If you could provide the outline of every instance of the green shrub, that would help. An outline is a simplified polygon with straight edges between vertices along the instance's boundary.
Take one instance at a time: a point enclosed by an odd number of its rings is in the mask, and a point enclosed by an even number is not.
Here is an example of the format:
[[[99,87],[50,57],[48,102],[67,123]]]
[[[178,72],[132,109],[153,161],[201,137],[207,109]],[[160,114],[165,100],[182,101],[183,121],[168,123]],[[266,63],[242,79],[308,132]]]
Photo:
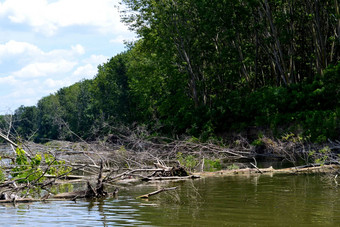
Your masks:
[[[6,177],[4,173],[2,168],[0,168],[0,183],[3,183],[6,179]]]
[[[228,168],[227,166],[228,170],[234,170],[239,169],[239,166],[235,164],[231,164],[233,165],[229,165]]]
[[[177,159],[181,165],[187,168],[191,171],[192,170],[197,166],[198,162],[194,156],[193,155],[189,155],[185,156],[180,152],[178,153],[177,154]]]
[[[41,182],[45,179],[43,175],[44,173],[54,175],[60,175],[65,174],[71,171],[71,167],[65,167],[65,161],[57,161],[53,156],[48,154],[44,154],[44,157],[47,170],[43,171],[41,167],[42,157],[39,153],[29,159],[26,154],[24,150],[18,147],[16,150],[15,168],[12,169],[12,175],[19,183],[30,182],[36,181]]]
[[[205,159],[204,162],[204,170],[207,171],[211,172],[220,170],[222,169],[221,162],[219,159],[212,160],[210,159]]]

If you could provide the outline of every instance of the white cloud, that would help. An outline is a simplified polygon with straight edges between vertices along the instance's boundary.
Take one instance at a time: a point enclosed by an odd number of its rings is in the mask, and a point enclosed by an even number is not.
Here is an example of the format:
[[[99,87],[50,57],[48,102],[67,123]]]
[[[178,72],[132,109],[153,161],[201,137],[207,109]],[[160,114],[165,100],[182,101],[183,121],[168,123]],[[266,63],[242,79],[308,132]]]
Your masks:
[[[33,78],[37,77],[50,76],[57,73],[59,74],[62,73],[66,73],[72,70],[74,68],[73,67],[78,63],[69,61],[63,60],[55,62],[38,62],[32,63],[26,66],[20,70],[18,71],[13,73],[13,76],[17,78]]]
[[[94,65],[90,64],[86,64],[86,65],[78,67],[73,73],[74,76],[79,79],[86,78],[91,78],[97,73],[97,69]]]
[[[79,81],[83,78],[95,75],[96,71],[97,62],[107,57],[100,55],[94,55],[86,58],[85,49],[82,45],[78,44],[72,46],[67,49],[57,49],[50,51],[44,51],[33,44],[11,40],[0,45],[0,69],[1,69],[0,80],[1,94],[0,92],[1,107],[17,107],[21,105],[34,105],[38,99],[51,93],[62,87],[67,86]],[[7,64],[16,66],[15,69],[9,69],[8,72],[4,72]],[[1,61],[7,62],[2,64]]]
[[[128,35],[119,35],[115,38],[110,40],[110,43],[117,44],[125,44],[125,42],[133,42],[137,40],[137,37],[133,34],[132,33]]]
[[[64,87],[70,85],[70,81],[68,80],[55,80],[50,78],[46,80],[43,83],[43,85],[47,86],[50,90],[51,88],[54,89]]]
[[[19,81],[13,76],[7,76],[5,77],[0,77],[0,84],[10,85],[14,85]]]
[[[109,58],[108,56],[100,55],[92,55],[88,58],[83,60],[84,63],[91,64],[98,66],[100,64],[107,62]]]
[[[78,54],[82,55],[86,52],[85,51],[84,47],[79,44],[76,45],[71,47],[74,52]]]
[[[9,114],[14,113],[14,112],[18,107],[22,105],[27,106],[31,106],[36,104],[38,99],[42,97],[40,92],[37,89],[33,88],[25,88],[21,89],[17,89],[5,94],[1,95],[0,96],[0,113],[3,114]]]
[[[10,94],[11,97],[22,98],[36,95],[37,94],[37,90],[32,87],[27,87],[29,88],[15,90],[15,91]]]
[[[127,28],[120,20],[120,16],[117,8],[118,0],[62,0],[51,2],[50,3],[46,0],[5,0],[2,4],[0,10],[0,16],[7,16],[9,20],[15,23],[26,24],[33,27],[34,31],[41,32],[48,36],[55,34],[59,28],[73,26],[92,26],[98,29],[98,31],[109,33],[118,33],[127,32]]]
[[[11,40],[4,44],[0,44],[0,61],[2,57],[8,57],[8,55],[19,55],[24,53],[28,53],[32,55],[42,54],[42,52],[39,48],[34,45],[24,42],[20,42],[12,40]]]
[[[123,37],[125,36],[120,35],[118,36],[114,39],[112,39],[111,38],[110,43],[113,43],[124,44],[124,41],[127,40]]]
[[[108,61],[109,57],[108,56],[100,55],[91,55],[90,57],[83,60],[82,61],[83,65],[78,66],[74,71],[72,74],[73,83],[81,80],[82,79],[91,79],[97,74],[98,68],[97,70],[98,65],[102,64]]]
[[[83,46],[79,44],[73,46],[69,49],[57,49],[47,52],[45,52],[38,47],[32,44],[25,42],[20,42],[11,40],[3,44],[0,43],[0,62],[11,57],[16,57],[15,61],[25,63],[34,62],[43,62],[50,61],[54,62],[57,61],[61,61],[65,59],[76,59],[80,55],[85,55],[85,50]]]

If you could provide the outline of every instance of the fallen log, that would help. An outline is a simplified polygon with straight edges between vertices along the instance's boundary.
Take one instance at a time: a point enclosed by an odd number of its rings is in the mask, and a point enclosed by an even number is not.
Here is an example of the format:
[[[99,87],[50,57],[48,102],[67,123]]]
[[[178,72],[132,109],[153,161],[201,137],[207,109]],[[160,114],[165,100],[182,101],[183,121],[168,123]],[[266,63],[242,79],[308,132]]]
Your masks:
[[[73,175],[67,175],[60,177],[55,175],[45,174],[44,177],[49,178],[57,178],[67,180],[82,180],[87,181],[85,180],[90,180],[91,177],[89,176]]]
[[[262,174],[291,174],[322,173],[326,173],[338,171],[340,169],[340,165],[336,165],[333,164],[329,165],[314,166],[302,168],[298,167],[294,167],[279,169],[274,169],[273,167],[257,169],[251,168],[238,169],[230,170],[223,170],[215,172],[206,172],[196,173],[197,175],[202,176],[206,176],[227,175],[245,175],[260,174],[259,170],[261,170]]]
[[[135,169],[133,170],[129,170],[117,175],[113,177],[111,177],[111,174],[113,173],[109,173],[103,180],[103,182],[110,182],[121,179],[127,176],[131,176],[136,172],[154,172],[165,171],[162,169]]]
[[[14,150],[15,150],[13,147],[18,148],[20,146],[14,142],[10,139],[7,137],[9,136],[7,136],[0,131],[0,137],[2,138],[12,146],[14,146],[12,147],[13,149]],[[28,154],[25,150],[21,150],[28,156],[26,157],[31,158],[30,154]]]
[[[169,167],[168,167],[159,163],[154,163],[154,165],[156,168],[163,169],[165,171],[169,171],[173,168]]]
[[[191,175],[189,176],[181,176],[183,177],[178,176],[162,177],[146,177],[141,180],[144,181],[161,181],[166,180],[170,181],[177,180],[182,180],[193,179],[200,178],[200,176],[196,175]]]
[[[261,169],[258,168],[255,164],[251,163],[250,163],[253,167],[257,169],[262,175],[263,173],[261,170]]]
[[[15,147],[18,147],[18,144],[17,144],[8,138],[6,135],[1,132],[0,133],[0,137],[2,138],[9,143]]]
[[[52,199],[48,198],[53,194],[49,193],[42,197],[38,199],[30,197],[24,197],[22,198],[14,194],[10,194],[6,195],[6,193],[2,193],[1,195],[0,204],[3,203],[14,203],[12,204],[19,203],[26,203],[39,202],[52,201],[56,201],[65,200],[63,199]]]
[[[163,188],[159,190],[143,195],[136,197],[137,198],[149,198],[149,197],[160,193],[166,191],[174,190],[178,188],[177,187],[173,187],[171,188]]]

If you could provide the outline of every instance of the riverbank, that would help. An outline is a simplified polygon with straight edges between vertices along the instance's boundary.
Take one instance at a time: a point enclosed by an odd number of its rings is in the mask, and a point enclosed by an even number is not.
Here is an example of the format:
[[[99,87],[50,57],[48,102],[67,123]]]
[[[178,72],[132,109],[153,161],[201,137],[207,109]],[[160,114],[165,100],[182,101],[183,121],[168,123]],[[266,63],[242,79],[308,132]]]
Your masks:
[[[322,144],[312,143],[293,135],[288,135],[280,139],[276,139],[263,136],[254,141],[250,141],[244,137],[237,135],[225,142],[217,141],[212,141],[202,142],[192,137],[175,140],[161,137],[139,138],[132,134],[128,136],[122,137],[111,135],[96,141],[88,142],[51,141],[44,144],[29,142],[22,143],[22,147],[28,154],[32,155],[49,153],[54,155],[58,159],[62,160],[74,167],[78,167],[83,165],[88,167],[98,169],[102,161],[104,165],[104,170],[109,170],[113,168],[118,169],[148,168],[156,162],[162,162],[168,166],[180,165],[192,172],[207,172],[218,171],[224,169],[228,170],[250,168],[266,168],[272,166],[276,169],[304,165],[314,165],[314,166],[338,162],[338,153],[340,153],[340,141],[330,141]],[[2,158],[14,161],[16,154],[9,145],[3,145],[0,149]],[[281,163],[279,166],[275,163]]]
[[[14,196],[20,195],[19,199],[25,199],[28,194],[21,197],[20,193],[24,193],[29,189],[45,189],[53,185],[74,182],[85,182],[87,186],[78,198],[99,197],[105,196],[111,193],[104,190],[105,185],[117,185],[121,183],[132,183],[137,184],[144,181],[168,181],[187,180],[199,177],[243,175],[301,174],[322,173],[338,173],[340,164],[337,159],[340,146],[338,142],[329,142],[325,144],[315,144],[290,136],[280,140],[261,137],[255,143],[251,143],[246,139],[239,136],[227,145],[213,141],[203,143],[192,138],[188,138],[180,140],[171,140],[167,138],[154,137],[145,139],[138,139],[132,136],[126,136],[118,140],[116,135],[114,143],[113,136],[109,136],[104,140],[99,140],[91,143],[85,142],[50,141],[44,144],[38,144],[30,142],[22,143],[15,153],[9,145],[7,149],[2,148],[3,161],[1,162],[2,176],[1,192],[6,191],[13,192]],[[263,166],[263,160],[269,160],[273,164],[281,163],[281,165]],[[288,168],[283,167],[282,162],[289,164]],[[12,200],[10,196],[4,194],[6,199]]]

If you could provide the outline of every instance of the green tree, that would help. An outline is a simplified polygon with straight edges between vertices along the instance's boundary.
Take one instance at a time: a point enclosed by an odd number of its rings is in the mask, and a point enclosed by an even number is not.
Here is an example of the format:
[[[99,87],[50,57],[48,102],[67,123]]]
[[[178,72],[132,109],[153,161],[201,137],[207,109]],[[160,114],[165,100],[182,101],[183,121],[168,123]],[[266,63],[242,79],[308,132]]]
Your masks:
[[[34,139],[36,132],[37,134],[38,126],[38,110],[36,106],[31,106],[27,107],[21,106],[19,108],[15,110],[13,118],[13,126],[15,129],[17,134],[21,136],[25,139]]]
[[[38,101],[37,107],[38,109],[38,132],[39,134],[37,140],[43,139],[58,139],[65,126],[64,125],[62,121],[61,122],[62,110],[57,95],[53,94],[45,97]]]
[[[98,72],[92,83],[92,87],[91,91],[93,95],[94,99],[94,104],[103,116],[104,119],[113,122],[117,120],[121,122],[129,121],[131,117],[129,95],[128,78],[126,74],[126,53],[122,53],[112,58],[106,63],[102,65],[98,66]]]

